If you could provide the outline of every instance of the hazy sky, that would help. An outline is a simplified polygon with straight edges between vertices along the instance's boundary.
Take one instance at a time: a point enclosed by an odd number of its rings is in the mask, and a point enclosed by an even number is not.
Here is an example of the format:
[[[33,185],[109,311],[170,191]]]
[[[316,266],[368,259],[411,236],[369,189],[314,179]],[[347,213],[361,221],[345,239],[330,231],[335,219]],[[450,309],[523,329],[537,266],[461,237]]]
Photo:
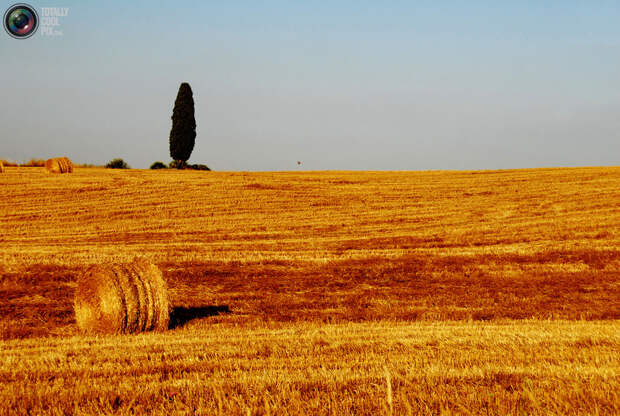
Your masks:
[[[28,40],[16,40],[0,32],[1,121],[0,158],[21,160],[67,155],[75,162],[101,164],[120,156],[134,167],[147,168],[154,160],[170,161],[168,143],[173,105],[180,82],[190,82],[196,103],[197,141],[190,162],[204,163],[217,170],[297,170],[297,160],[302,160],[302,169],[418,170],[423,169],[485,169],[553,166],[620,165],[620,1],[256,1],[57,1],[27,1],[41,13],[41,7],[69,7],[69,15],[60,20],[63,37],[43,37],[41,30]],[[3,10],[17,1],[2,2]]]

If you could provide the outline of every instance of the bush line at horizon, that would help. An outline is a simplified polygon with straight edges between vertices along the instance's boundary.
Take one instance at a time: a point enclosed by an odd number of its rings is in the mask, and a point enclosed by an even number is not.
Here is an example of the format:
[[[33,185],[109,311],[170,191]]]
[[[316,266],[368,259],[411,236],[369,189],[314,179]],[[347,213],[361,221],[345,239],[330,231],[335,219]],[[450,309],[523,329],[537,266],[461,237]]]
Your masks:
[[[0,163],[2,163],[7,167],[45,167],[45,163],[47,159],[41,159],[31,158],[30,160],[26,162],[26,161],[20,163],[12,160],[8,160],[0,159]]]
[[[197,170],[210,171],[211,169],[207,166],[203,164],[188,164],[188,163],[184,161],[180,161],[172,160],[167,168],[174,169],[185,170],[183,169],[192,170]],[[156,162],[153,164],[158,163],[162,163],[160,162]],[[153,169],[153,167],[150,168]]]
[[[131,169],[131,167],[121,158],[115,158],[108,162],[105,166],[106,168],[111,169]]]
[[[157,161],[150,165],[149,169],[155,170],[160,169],[182,169],[195,170],[212,171],[206,164],[188,164],[186,163],[179,165],[172,160],[167,166],[164,162]],[[100,168],[123,169],[132,169],[122,158],[116,158],[104,165],[72,163],[72,166],[76,168]],[[0,159],[0,163],[5,167],[45,167],[46,159],[31,159],[27,162],[21,162],[21,163],[9,160]]]
[[[165,169],[177,169],[181,170],[185,169],[190,170],[197,170],[210,171],[211,169],[207,166],[203,164],[189,164],[184,161],[179,161],[173,160],[167,165],[160,161],[153,162],[148,169],[154,170]],[[132,169],[122,158],[117,158],[110,161],[105,167],[113,169]]]
[[[26,162],[25,161],[20,163],[15,161],[9,160],[0,159],[0,163],[1,163],[6,167],[45,167],[45,163],[47,159],[38,159],[32,158]],[[79,164],[73,163],[73,166],[79,168],[100,168],[104,165],[86,164]]]

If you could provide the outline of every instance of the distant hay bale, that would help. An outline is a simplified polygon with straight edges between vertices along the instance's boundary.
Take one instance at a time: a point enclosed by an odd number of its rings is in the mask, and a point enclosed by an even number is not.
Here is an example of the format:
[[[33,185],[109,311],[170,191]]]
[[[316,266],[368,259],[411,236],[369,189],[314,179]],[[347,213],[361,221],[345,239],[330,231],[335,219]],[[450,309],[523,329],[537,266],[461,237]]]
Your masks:
[[[50,173],[73,173],[73,165],[70,159],[63,157],[58,158],[53,158],[49,159],[45,162],[45,166],[46,170]]]
[[[63,157],[63,159],[65,159],[68,165],[68,171],[69,173],[73,173],[74,170],[74,166],[72,162],[69,158]]]
[[[61,173],[60,167],[58,163],[57,159],[53,158],[52,159],[48,159],[45,163],[45,167],[48,173]]]
[[[129,264],[119,265],[93,266],[79,277],[74,303],[75,317],[80,330],[87,333],[101,333],[105,334],[124,333],[134,333],[154,330],[158,331],[167,329],[169,321],[169,308],[166,285],[161,272],[156,266],[144,260],[137,259]]]
[[[66,173],[73,173],[73,165],[71,161],[71,160],[66,157],[62,157],[58,159],[61,161]]]

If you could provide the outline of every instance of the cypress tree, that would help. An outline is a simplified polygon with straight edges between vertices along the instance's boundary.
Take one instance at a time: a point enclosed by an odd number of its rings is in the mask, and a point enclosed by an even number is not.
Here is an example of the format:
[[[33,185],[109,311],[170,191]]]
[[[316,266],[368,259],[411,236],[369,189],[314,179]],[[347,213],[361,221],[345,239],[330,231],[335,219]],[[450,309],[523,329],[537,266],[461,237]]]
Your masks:
[[[192,91],[190,85],[184,82],[180,86],[175,102],[172,117],[172,127],[169,140],[170,148],[170,155],[173,160],[184,164],[189,159],[195,145],[196,129],[196,124],[194,114],[194,104]]]

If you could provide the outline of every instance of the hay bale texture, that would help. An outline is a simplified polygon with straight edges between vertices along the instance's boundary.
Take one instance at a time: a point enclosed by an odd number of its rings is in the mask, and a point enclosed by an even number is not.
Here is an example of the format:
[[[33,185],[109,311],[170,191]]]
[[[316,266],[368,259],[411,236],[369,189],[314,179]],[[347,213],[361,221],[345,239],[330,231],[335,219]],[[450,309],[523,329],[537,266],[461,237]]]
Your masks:
[[[59,158],[53,158],[49,159],[45,162],[45,166],[46,170],[50,173],[73,173],[73,165],[70,159],[66,157],[61,157]]]
[[[4,166],[1,160],[0,163],[0,173],[3,173],[4,171]]]
[[[74,304],[75,315],[78,326],[82,332],[94,334],[119,334],[166,330],[169,323],[169,307],[166,284],[160,270],[154,265],[142,259],[135,259],[132,263],[120,265],[100,265],[91,267],[78,278]]]

